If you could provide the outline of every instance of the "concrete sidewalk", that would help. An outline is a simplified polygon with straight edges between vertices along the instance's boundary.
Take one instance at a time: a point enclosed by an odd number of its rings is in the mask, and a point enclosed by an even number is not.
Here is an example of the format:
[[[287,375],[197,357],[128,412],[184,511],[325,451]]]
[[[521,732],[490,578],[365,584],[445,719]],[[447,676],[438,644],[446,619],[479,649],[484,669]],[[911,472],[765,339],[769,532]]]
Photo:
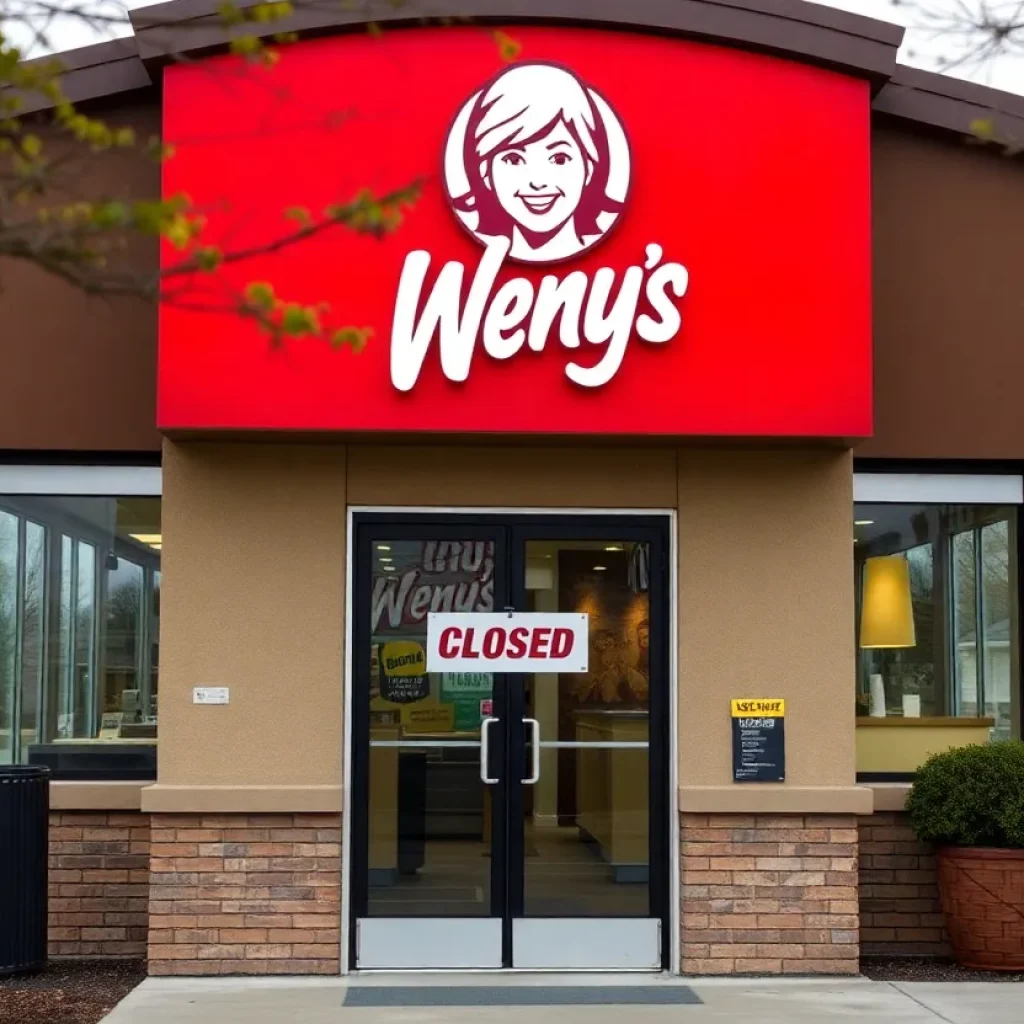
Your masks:
[[[454,977],[328,979],[248,978],[212,979],[147,979],[104,1019],[104,1024],[390,1024],[579,1024],[619,1024],[625,1015],[644,1024],[726,1024],[785,1024],[842,1021],[887,1024],[1022,1024],[1024,1020],[1024,986],[1012,983],[891,983],[854,979],[819,980],[661,979],[641,976],[628,980],[603,976],[554,977],[518,976],[498,980],[479,975]],[[632,986],[651,989],[686,985],[701,999],[701,1005],[586,1005],[502,1006],[503,989],[532,985],[552,988]],[[407,1006],[360,1008],[343,1006],[348,987],[406,989],[412,1005],[416,986],[445,987],[460,986],[487,987],[487,1006]],[[572,998],[564,990],[557,997]]]

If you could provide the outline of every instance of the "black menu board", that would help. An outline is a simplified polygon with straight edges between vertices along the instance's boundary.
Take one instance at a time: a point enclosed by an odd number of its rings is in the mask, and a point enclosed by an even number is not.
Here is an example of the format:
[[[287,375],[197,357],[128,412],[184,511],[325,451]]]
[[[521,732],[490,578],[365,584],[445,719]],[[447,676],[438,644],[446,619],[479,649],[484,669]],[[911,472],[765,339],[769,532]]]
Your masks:
[[[785,701],[781,699],[748,698],[731,700],[733,760],[733,777],[735,782],[780,782],[785,780]]]

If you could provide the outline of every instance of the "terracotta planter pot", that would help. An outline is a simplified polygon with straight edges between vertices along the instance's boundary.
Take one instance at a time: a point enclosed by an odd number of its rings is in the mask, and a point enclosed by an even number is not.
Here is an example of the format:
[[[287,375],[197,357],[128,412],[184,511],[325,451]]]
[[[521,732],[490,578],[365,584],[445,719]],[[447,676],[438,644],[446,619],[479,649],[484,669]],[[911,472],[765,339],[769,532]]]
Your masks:
[[[965,967],[999,971],[1024,971],[1024,851],[987,848],[943,847],[938,852],[938,878],[940,894],[951,944],[956,960]]]

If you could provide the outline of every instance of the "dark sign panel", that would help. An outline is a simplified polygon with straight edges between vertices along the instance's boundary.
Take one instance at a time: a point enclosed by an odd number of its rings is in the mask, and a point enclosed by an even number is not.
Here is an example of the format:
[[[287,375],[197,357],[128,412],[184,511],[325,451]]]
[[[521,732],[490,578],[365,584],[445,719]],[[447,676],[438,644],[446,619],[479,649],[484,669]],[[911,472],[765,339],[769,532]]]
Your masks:
[[[785,780],[785,701],[780,699],[751,699],[732,700],[731,707],[733,758],[733,777],[735,782],[780,782]]]

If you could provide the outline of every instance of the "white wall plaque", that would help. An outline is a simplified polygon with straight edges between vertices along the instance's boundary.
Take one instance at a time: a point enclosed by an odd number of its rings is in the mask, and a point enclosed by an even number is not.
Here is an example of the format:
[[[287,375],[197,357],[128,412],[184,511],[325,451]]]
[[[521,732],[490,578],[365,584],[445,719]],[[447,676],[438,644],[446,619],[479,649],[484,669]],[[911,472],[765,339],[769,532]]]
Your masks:
[[[224,705],[229,703],[229,687],[193,687],[193,704]]]

